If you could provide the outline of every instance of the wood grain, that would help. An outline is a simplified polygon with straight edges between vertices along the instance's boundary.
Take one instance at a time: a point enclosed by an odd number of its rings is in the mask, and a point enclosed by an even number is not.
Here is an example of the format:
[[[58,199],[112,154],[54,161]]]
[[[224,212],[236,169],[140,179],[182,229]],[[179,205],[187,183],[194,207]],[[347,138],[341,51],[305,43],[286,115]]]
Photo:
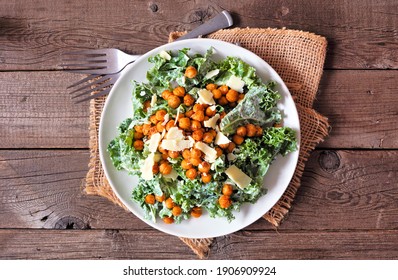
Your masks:
[[[87,170],[88,156],[87,151],[34,150],[28,151],[0,151],[0,228],[95,229],[133,229],[146,230],[151,228],[130,213],[125,211],[103,198],[85,195],[80,186]],[[398,164],[396,160],[398,151],[337,151],[321,150],[313,153],[307,165],[303,178],[302,184],[292,209],[280,230],[352,230],[398,229]],[[265,220],[260,220],[246,228],[250,230],[273,230]]]
[[[57,71],[41,71],[37,72],[0,72],[0,117],[0,148],[88,148],[88,103],[75,104],[70,100],[66,87],[84,77],[84,75],[78,75]],[[321,146],[327,148],[398,148],[398,103],[397,86],[398,72],[385,70],[377,71],[339,70],[341,71],[325,71],[321,83],[315,106],[319,112],[329,118],[331,129],[330,135]]]
[[[398,27],[396,18],[397,2],[393,0],[382,1],[358,0],[347,2],[343,0],[327,1],[258,1],[232,2],[227,0],[217,1],[202,0],[198,1],[130,1],[124,0],[115,5],[111,2],[94,0],[86,1],[34,1],[3,1],[0,5],[0,70],[43,70],[60,69],[60,53],[75,48],[95,48],[116,47],[131,53],[143,53],[166,42],[169,32],[177,30],[190,30],[212,17],[223,9],[228,9],[233,15],[237,27],[266,27],[299,29],[326,36],[329,42],[326,67],[337,69],[398,69],[398,63],[396,34]],[[169,7],[179,7],[177,12]]]

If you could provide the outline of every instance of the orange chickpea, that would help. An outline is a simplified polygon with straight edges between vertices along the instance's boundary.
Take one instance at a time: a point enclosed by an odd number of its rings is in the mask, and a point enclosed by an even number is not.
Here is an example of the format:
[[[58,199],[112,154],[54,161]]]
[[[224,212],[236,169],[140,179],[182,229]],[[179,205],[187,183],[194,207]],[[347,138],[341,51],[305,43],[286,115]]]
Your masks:
[[[222,149],[220,147],[216,147],[215,149],[217,152],[217,157],[220,157],[223,153]]]
[[[164,119],[164,118],[167,113],[167,111],[163,109],[159,110],[155,113],[156,118],[158,121],[162,121],[163,123]]]
[[[182,155],[184,159],[188,159],[191,157],[191,153],[190,150],[187,149],[183,150],[183,151]]]
[[[170,151],[169,149],[168,154],[168,156],[173,159],[175,159],[179,157],[179,152],[177,151]]]
[[[134,126],[135,133],[136,132],[144,133],[143,132],[143,126],[141,125],[138,125]]]
[[[226,196],[231,196],[233,192],[233,186],[229,184],[224,184],[222,190],[222,194]]]
[[[194,113],[191,117],[191,119],[201,122],[204,121],[204,111],[202,110],[203,111],[198,111]]]
[[[203,134],[203,138],[202,141],[207,143],[209,144],[213,142],[214,137],[212,133],[208,132],[207,132]]]
[[[163,132],[164,128],[165,130],[165,126],[163,126],[161,122],[158,122],[156,125],[157,131],[159,132]]]
[[[178,118],[176,118],[176,122],[179,122],[180,119],[185,117],[185,114],[183,113],[179,113],[178,116]]]
[[[243,143],[244,139],[243,137],[236,134],[234,134],[233,137],[233,142],[237,145],[241,145]]]
[[[176,96],[180,97],[184,97],[185,93],[185,88],[181,86],[179,86],[174,89],[173,90],[173,94]]]
[[[191,95],[187,94],[186,94],[183,99],[184,106],[185,105],[189,107],[193,105],[195,101],[195,100]]]
[[[162,147],[161,146],[161,141],[158,147],[158,151],[163,154],[167,154],[168,153],[167,150],[166,150]]]
[[[185,115],[185,116],[190,118],[194,113],[194,111],[192,110],[190,110],[186,112]]]
[[[232,204],[230,197],[225,195],[221,195],[219,199],[218,200],[220,207],[225,209],[230,207]]]
[[[195,218],[199,218],[202,214],[202,208],[200,207],[193,207],[191,211],[191,216]]]
[[[174,127],[175,125],[175,121],[173,120],[169,120],[166,125],[166,130],[169,131],[171,127]]]
[[[145,101],[143,104],[143,108],[144,112],[147,112],[148,108],[152,107],[150,105],[151,101],[149,100]]]
[[[245,126],[240,126],[242,127],[238,127],[236,133],[236,134],[240,136],[245,137],[247,133],[247,130]]]
[[[196,77],[197,73],[197,69],[196,68],[192,66],[188,66],[185,71],[185,74],[184,75],[188,78],[192,79],[192,78]]]
[[[190,153],[191,158],[197,158],[199,159],[202,155],[202,153],[199,149],[193,148]]]
[[[168,100],[168,99],[172,94],[173,93],[169,90],[164,90],[161,95],[164,100]]]
[[[159,172],[159,167],[158,163],[154,163],[154,165],[152,167],[152,173],[154,174],[158,174]]]
[[[220,120],[221,120],[226,116],[226,112],[224,111],[220,113]]]
[[[201,129],[202,126],[200,122],[196,120],[193,120],[191,123],[191,130],[194,131],[200,129]]]
[[[166,152],[167,153],[163,153],[162,156],[161,156],[163,160],[167,160],[168,158],[168,153]]]
[[[256,136],[259,136],[257,137],[262,136],[263,132],[263,129],[259,126],[257,126],[256,129]]]
[[[211,128],[208,132],[215,138],[217,134],[216,130],[212,129]]]
[[[224,150],[228,148],[229,147],[229,143],[225,144],[219,144],[220,147]]]
[[[229,153],[232,153],[235,148],[236,148],[236,144],[234,142],[230,142],[228,145],[227,150]]]
[[[246,94],[240,93],[238,98],[238,102],[244,99],[245,95]]]
[[[213,95],[214,100],[215,99],[220,99],[222,97],[222,93],[220,89],[214,89],[211,91]]]
[[[191,168],[187,170],[186,173],[187,178],[188,178],[192,180],[196,178],[197,174],[197,173],[196,169],[192,168]]]
[[[163,220],[164,223],[169,224],[170,224],[174,223],[174,219],[171,217],[164,217]]]
[[[144,135],[148,135],[151,128],[151,124],[144,124],[143,127],[143,133]]]
[[[172,170],[172,166],[170,164],[166,163],[161,163],[159,167],[159,170],[161,174],[165,175],[170,174]]]
[[[234,102],[238,101],[239,95],[240,94],[236,91],[232,89],[231,89],[227,92],[226,97],[226,99],[230,102]]]
[[[204,134],[202,130],[198,129],[200,130],[197,130],[193,131],[192,136],[192,138],[196,141],[202,141],[203,137]]]
[[[183,159],[181,162],[181,167],[186,170],[190,169],[190,167],[191,169],[193,165],[192,164],[188,159]]]
[[[205,161],[204,161],[198,166],[198,170],[203,173],[209,173],[210,171],[210,167],[211,167],[209,163]]]
[[[165,194],[163,194],[160,196],[155,195],[155,200],[159,202],[163,202],[165,199]]]
[[[193,107],[193,112],[195,112],[195,113],[199,111],[204,111],[204,108],[203,104],[195,104]]]
[[[181,101],[179,97],[174,95],[172,95],[168,98],[167,102],[168,100],[168,105],[172,108],[174,109],[178,107],[181,103]]]
[[[156,125],[159,121],[158,120],[156,117],[156,115],[151,115],[153,116],[150,116],[149,120],[151,123]]]
[[[141,132],[139,132],[135,131],[134,134],[134,139],[142,139],[144,136],[145,135]]]
[[[223,85],[219,87],[219,91],[220,90],[222,94],[227,94],[227,93],[229,90],[228,86],[224,85]]]
[[[172,208],[172,212],[173,216],[178,216],[182,214],[182,208],[179,206],[175,206]]]
[[[171,209],[175,206],[175,204],[170,196],[169,199],[168,197],[165,201],[165,204],[166,208]]]
[[[219,105],[224,106],[228,104],[228,101],[225,96],[222,96],[222,97],[218,99],[218,104],[221,104]]]
[[[154,134],[158,132],[157,128],[158,127],[154,126],[152,127],[151,127],[148,133],[148,137],[150,137]]]
[[[207,83],[206,88],[207,90],[211,91],[217,88],[217,85],[212,83],[208,84]]]
[[[206,116],[211,117],[213,117],[216,113],[216,111],[211,109],[211,107],[207,107],[205,112]]]
[[[155,196],[153,194],[149,194],[145,196],[145,203],[150,204],[154,204],[155,202]]]
[[[247,124],[246,126],[247,132],[247,136],[250,137],[254,137],[256,134],[257,130],[255,125],[251,124]]]
[[[181,118],[180,118],[178,122],[179,127],[184,130],[189,130],[191,126],[191,120],[189,118],[185,117]]]
[[[190,163],[194,166],[199,166],[199,164],[203,161],[199,158],[193,158],[193,157],[189,159]]]
[[[140,151],[143,150],[144,146],[144,142],[141,140],[135,140],[133,144],[133,146],[135,149]]]
[[[202,182],[206,184],[210,182],[212,178],[212,175],[211,174],[203,173],[201,176],[201,178]]]

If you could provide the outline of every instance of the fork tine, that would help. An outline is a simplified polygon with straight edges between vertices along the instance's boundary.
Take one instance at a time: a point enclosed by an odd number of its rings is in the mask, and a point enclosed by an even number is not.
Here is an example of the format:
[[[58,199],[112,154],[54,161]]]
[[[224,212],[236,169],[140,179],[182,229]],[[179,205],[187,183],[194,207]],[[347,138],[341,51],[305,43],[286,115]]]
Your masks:
[[[94,59],[90,57],[69,57],[61,59],[66,62],[77,62],[94,63],[105,63],[108,61],[105,59]]]
[[[89,74],[102,75],[104,74],[104,69],[106,69],[106,67],[97,67],[99,68],[91,69],[73,69],[75,70],[68,69],[64,69],[64,71],[71,73]]]
[[[97,93],[84,98],[75,102],[76,104],[92,99],[97,98],[101,96],[103,96],[109,93],[112,88],[107,88],[102,91]]]
[[[89,77],[84,78],[77,82],[67,87],[67,89],[72,88],[88,81],[99,77],[103,75],[97,75],[93,74],[91,75],[87,76]]]
[[[61,53],[64,55],[101,55],[105,56],[106,54],[106,52],[104,50],[100,49],[85,49],[83,50],[69,51]]]
[[[72,99],[76,98],[83,95],[87,94],[91,92],[100,90],[101,89],[105,88],[114,84],[114,83],[111,78],[108,77],[102,80],[108,80],[107,82],[100,84],[94,87],[90,87],[88,90],[78,94],[78,95],[73,96]],[[79,91],[89,87],[90,86],[85,86],[87,87],[83,87],[79,90],[74,90],[76,91],[69,93],[71,94]],[[98,83],[99,82],[94,82],[96,83],[92,83],[91,85]]]
[[[88,81],[93,80],[85,85],[69,93],[70,94],[74,94],[72,93],[78,92],[93,85],[102,83],[110,78],[109,75],[97,75],[99,76],[93,75],[89,75],[94,77],[90,79],[85,78],[84,80],[86,81],[82,82],[80,81],[77,85]],[[70,86],[67,88],[72,88],[73,86],[74,85]]]
[[[83,63],[70,63],[68,64],[62,64],[59,66],[64,67],[83,67],[85,69],[90,69],[97,68],[101,67],[106,68],[107,64],[108,63],[95,63],[91,64]]]

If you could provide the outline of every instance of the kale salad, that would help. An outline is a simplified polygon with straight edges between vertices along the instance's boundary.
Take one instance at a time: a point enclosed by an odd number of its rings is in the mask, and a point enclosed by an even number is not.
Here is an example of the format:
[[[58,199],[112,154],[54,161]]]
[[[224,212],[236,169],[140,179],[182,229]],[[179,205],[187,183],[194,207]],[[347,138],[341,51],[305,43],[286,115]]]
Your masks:
[[[269,167],[278,155],[284,156],[298,148],[295,131],[288,127],[283,126],[282,112],[276,106],[281,97],[275,89],[275,82],[264,83],[257,75],[255,69],[237,57],[227,57],[217,62],[212,59],[213,50],[211,47],[205,54],[191,54],[188,48],[175,51],[162,51],[148,60],[152,65],[146,74],[147,82],[132,81],[133,85],[132,99],[133,105],[131,117],[123,121],[118,127],[119,135],[108,144],[108,153],[116,169],[123,170],[138,177],[138,183],[133,189],[131,198],[145,211],[145,218],[153,220],[161,219],[165,224],[178,223],[185,219],[200,218],[205,210],[212,218],[224,217],[230,221],[234,219],[234,211],[238,211],[244,203],[255,203],[267,191],[262,182]]]

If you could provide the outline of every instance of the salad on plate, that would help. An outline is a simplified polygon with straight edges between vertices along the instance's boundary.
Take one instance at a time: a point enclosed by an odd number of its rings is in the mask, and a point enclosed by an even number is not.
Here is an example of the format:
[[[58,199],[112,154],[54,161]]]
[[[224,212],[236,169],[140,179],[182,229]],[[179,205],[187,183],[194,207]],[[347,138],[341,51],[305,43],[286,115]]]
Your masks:
[[[256,202],[268,190],[262,183],[269,167],[278,155],[284,156],[297,149],[297,141],[294,129],[283,126],[283,113],[277,106],[280,96],[273,81],[265,83],[256,75],[256,70],[238,57],[227,57],[219,61],[212,60],[213,48],[208,49],[205,54],[193,53],[187,48],[176,51],[162,51],[148,60],[154,65],[146,73],[147,81],[141,83],[133,81],[132,101],[133,105],[131,117],[124,120],[118,127],[119,135],[110,142],[107,150],[114,166],[138,177],[138,183],[133,189],[131,198],[144,210],[145,218],[155,221],[160,218],[166,224],[179,223],[185,219],[201,217],[203,212],[207,211],[211,217],[225,217],[230,221],[234,219],[234,211],[238,211],[243,204]]]

